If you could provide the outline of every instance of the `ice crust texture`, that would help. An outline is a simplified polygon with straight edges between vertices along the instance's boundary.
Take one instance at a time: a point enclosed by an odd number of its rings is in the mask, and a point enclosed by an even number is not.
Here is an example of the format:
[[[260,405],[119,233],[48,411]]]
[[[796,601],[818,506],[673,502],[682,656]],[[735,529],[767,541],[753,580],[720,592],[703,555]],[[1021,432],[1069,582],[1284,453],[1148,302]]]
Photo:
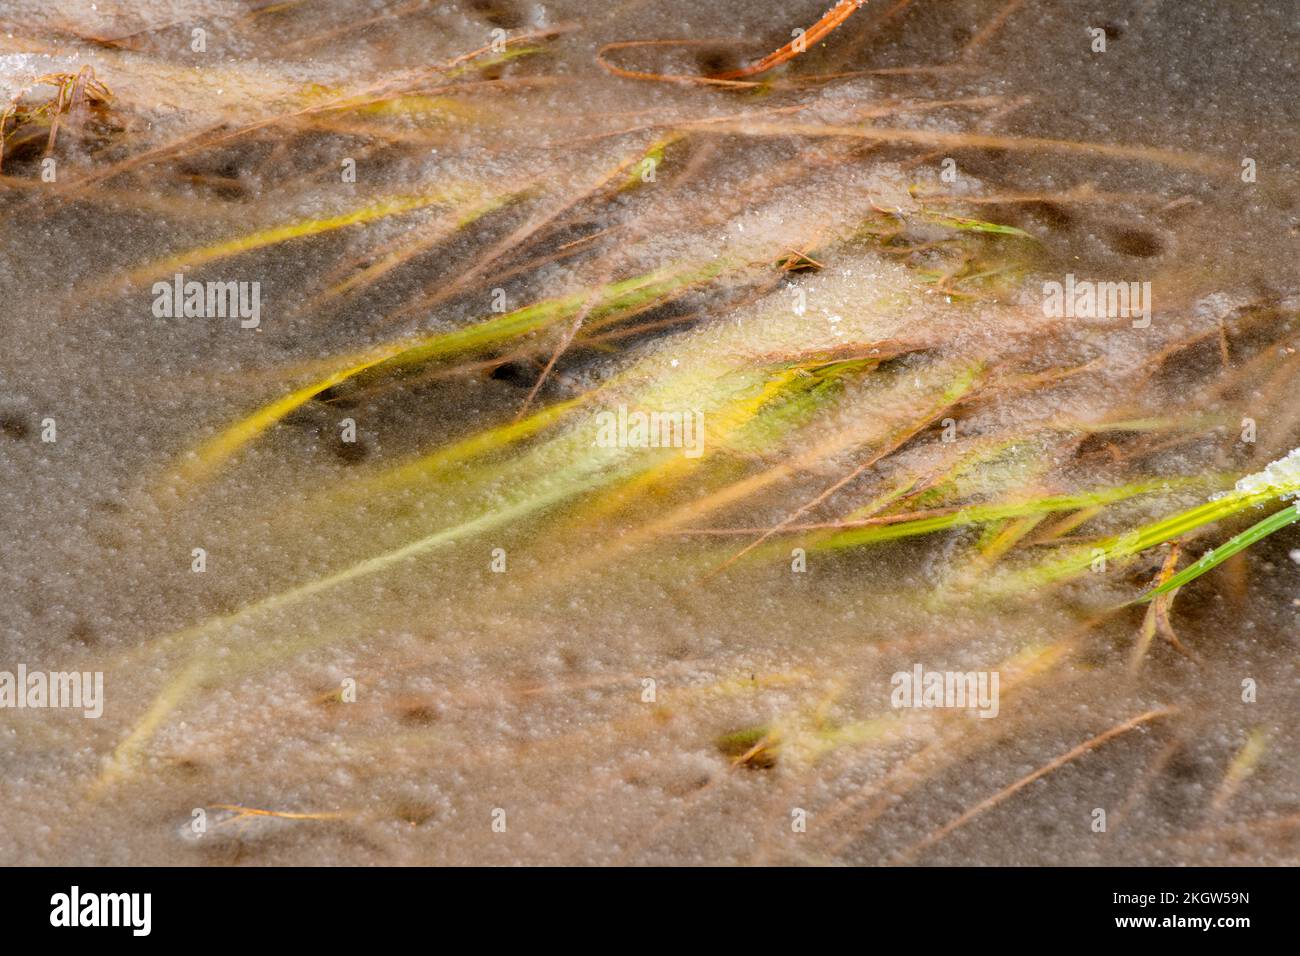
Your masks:
[[[975,533],[935,535],[789,570],[790,557],[704,582],[709,563],[673,536],[553,585],[631,527],[616,501],[595,496],[302,603],[186,642],[174,635],[438,529],[457,508],[505,508],[519,489],[507,481],[427,496],[401,492],[326,511],[318,503],[364,469],[401,462],[512,418],[527,391],[504,370],[312,404],[255,442],[200,491],[159,503],[141,491],[203,440],[306,378],[323,358],[483,318],[495,275],[434,310],[390,322],[405,299],[442,288],[474,263],[456,245],[338,310],[301,309],[335,267],[437,224],[423,212],[222,261],[201,277],[262,281],[263,327],[153,317],[147,287],[92,300],[82,290],[126,269],[225,238],[451,183],[492,189],[535,181],[561,199],[586,188],[635,144],[594,134],[790,106],[764,122],[863,122],[853,111],[909,101],[1003,96],[1007,112],[919,112],[864,121],[948,133],[966,130],[1164,148],[1259,162],[1256,191],[1154,164],[1039,152],[957,152],[959,183],[944,185],[930,151],[861,145],[821,166],[780,137],[699,136],[686,154],[690,177],[660,176],[681,200],[634,237],[615,233],[608,265],[617,277],[852,225],[878,208],[917,209],[911,185],[981,196],[1094,188],[1094,201],[972,206],[990,220],[1019,215],[1052,259],[998,302],[952,303],[880,249],[856,247],[761,297],[560,372],[534,409],[616,378],[719,369],[701,393],[726,384],[728,369],[774,351],[939,333],[942,357],[901,359],[900,393],[855,383],[826,427],[881,430],[925,405],[964,355],[991,356],[1040,328],[1043,278],[1158,280],[1157,318],[1147,338],[1082,324],[1040,342],[1044,364],[1067,355],[1097,370],[1093,385],[961,414],[962,437],[1026,421],[1094,423],[1174,414],[1195,369],[1176,363],[1159,401],[1128,389],[1164,344],[1217,332],[1218,319],[1258,299],[1296,303],[1297,209],[1277,198],[1300,182],[1300,41],[1294,0],[1177,0],[1148,4],[1036,0],[1014,15],[965,72],[867,75],[757,95],[615,79],[593,63],[603,42],[717,37],[718,49],[649,47],[615,55],[627,67],[694,73],[776,48],[827,10],[831,0],[439,2],[427,19],[383,20],[400,3],[323,2],[293,34],[295,4],[242,21],[252,4],[8,0],[0,13],[0,105],[40,74],[87,65],[122,98],[149,106],[138,142],[157,146],[220,124],[247,125],[312,85],[317,95],[451,58],[491,42],[491,32],[580,23],[474,103],[484,111],[414,130],[437,138],[372,179],[362,151],[358,184],[338,183],[338,144],[297,140],[290,157],[247,147],[231,165],[158,166],[92,202],[40,206],[31,182],[0,196],[0,668],[105,669],[105,718],[0,711],[0,863],[881,863],[1031,770],[1143,709],[1172,703],[1189,715],[1188,731],[1154,723],[1046,777],[932,849],[924,863],[1295,863],[1294,848],[1257,823],[1294,815],[1298,792],[1293,687],[1296,563],[1257,561],[1244,583],[1179,594],[1173,620],[1199,667],[1158,639],[1142,675],[1128,680],[1125,662],[1141,620],[1116,619],[1097,645],[1081,645],[1023,723],[1009,698],[999,719],[955,725],[925,714],[896,736],[889,675],[912,667],[981,670],[1060,643],[1120,595],[1109,576],[997,606],[936,611],[924,600],[978,541]],[[985,0],[919,0],[885,24],[892,1],[875,0],[825,43],[861,71],[947,64],[1002,6]],[[104,760],[196,654],[214,670],[153,733],[130,780],[89,799]],[[1157,461],[1171,473],[1249,474],[1238,490],[1300,487],[1300,449],[1266,467],[1215,457],[1232,439],[1211,433]],[[821,462],[742,521],[770,527],[857,464],[847,453]],[[785,748],[767,770],[736,767],[716,743],[727,732],[779,725]],[[581,259],[558,258],[511,292],[512,302],[571,292],[597,280]],[[1272,750],[1219,815],[1207,807],[1252,729],[1271,731]],[[1106,454],[1045,458],[1070,489],[1110,486],[1127,476]],[[191,839],[192,810],[222,804],[339,816],[327,819],[241,818],[213,808],[211,838]],[[176,56],[158,57],[66,38],[120,36],[149,28]],[[937,440],[897,453],[898,474],[936,474],[946,463]],[[1048,487],[1026,460],[1007,455],[1005,489]],[[338,420],[356,418],[368,458],[338,453]],[[1131,807],[1108,835],[1090,832],[1089,810]],[[739,464],[772,467],[792,459],[743,448]],[[291,41],[345,26],[333,41],[296,53]],[[289,185],[258,170],[309,159]],[[790,835],[790,808],[810,809],[810,833]],[[208,28],[208,54],[189,54],[190,25]],[[1290,530],[1259,546],[1284,557],[1297,541]],[[742,141],[733,163],[709,165],[709,151]],[[833,501],[842,513],[866,501],[857,484]],[[808,292],[807,314],[791,321],[791,287]],[[1091,24],[1106,26],[1108,52],[1089,51]],[[1242,678],[1260,681],[1259,704],[1241,703]],[[507,550],[509,573],[490,573],[491,548]],[[39,442],[43,417],[58,420],[59,442]],[[823,71],[816,51],[784,77]],[[755,195],[753,177],[781,174],[781,186]],[[358,680],[355,705],[334,698],[344,679]],[[208,571],[190,572],[191,548],[207,548]],[[495,807],[508,812],[507,834],[490,830]],[[642,702],[644,678],[657,680],[656,702]]]

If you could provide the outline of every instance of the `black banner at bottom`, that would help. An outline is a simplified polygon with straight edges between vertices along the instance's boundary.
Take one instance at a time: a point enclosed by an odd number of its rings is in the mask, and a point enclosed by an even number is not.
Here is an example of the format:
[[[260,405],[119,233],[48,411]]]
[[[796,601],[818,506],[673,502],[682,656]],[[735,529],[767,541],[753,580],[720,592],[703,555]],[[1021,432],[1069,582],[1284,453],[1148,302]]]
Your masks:
[[[532,869],[32,869],[5,870],[0,900],[10,931],[78,935],[82,945],[97,937],[119,941],[291,942],[297,945],[363,943],[395,931],[428,932],[431,924],[495,942],[513,932],[539,940],[561,933],[611,941],[632,930],[648,939],[666,929],[690,926],[692,936],[730,938],[784,922],[792,932],[850,921],[864,940],[921,932],[925,939],[992,943],[996,938],[1042,933],[1041,939],[1132,938],[1142,944],[1165,939],[1182,946],[1193,937],[1230,945],[1261,929],[1278,933],[1288,925],[1281,912],[1293,874],[1283,869],[784,869],[780,870]]]

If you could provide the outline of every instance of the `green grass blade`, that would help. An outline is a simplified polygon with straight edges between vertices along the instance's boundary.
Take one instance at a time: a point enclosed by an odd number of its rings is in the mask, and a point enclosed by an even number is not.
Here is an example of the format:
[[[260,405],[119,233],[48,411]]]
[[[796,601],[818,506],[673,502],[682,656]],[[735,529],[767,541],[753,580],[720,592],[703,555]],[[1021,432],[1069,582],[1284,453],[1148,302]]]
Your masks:
[[[1300,505],[1291,505],[1267,517],[1204,555],[1195,563],[1172,577],[1168,581],[1137,599],[1134,603],[1142,603],[1174,590],[1206,573],[1229,558],[1275,532],[1300,520]]]
[[[836,549],[872,544],[960,527],[975,525],[1119,502],[1138,496],[1166,492],[1187,486],[1195,486],[1202,483],[1200,479],[1160,479],[1075,494],[1059,495],[1002,504],[974,505],[945,514],[889,524],[879,524],[840,532],[817,545],[818,549]]]

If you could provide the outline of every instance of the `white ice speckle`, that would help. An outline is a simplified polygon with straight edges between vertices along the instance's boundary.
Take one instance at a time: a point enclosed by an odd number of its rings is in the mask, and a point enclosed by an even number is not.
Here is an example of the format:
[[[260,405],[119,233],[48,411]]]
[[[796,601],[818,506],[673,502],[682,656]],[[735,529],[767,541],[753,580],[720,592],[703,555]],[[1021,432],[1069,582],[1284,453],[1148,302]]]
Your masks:
[[[1273,462],[1260,472],[1241,478],[1236,485],[1236,491],[1247,494],[1274,491],[1290,496],[1300,495],[1300,447],[1285,457]]]

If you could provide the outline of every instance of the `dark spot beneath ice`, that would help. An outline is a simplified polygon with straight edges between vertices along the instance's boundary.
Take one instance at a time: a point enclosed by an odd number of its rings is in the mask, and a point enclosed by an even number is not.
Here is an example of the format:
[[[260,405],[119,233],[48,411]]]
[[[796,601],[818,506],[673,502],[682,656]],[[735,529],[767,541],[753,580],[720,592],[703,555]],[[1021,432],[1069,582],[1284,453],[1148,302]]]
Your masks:
[[[351,408],[356,406],[357,401],[353,394],[356,390],[355,382],[347,381],[324,389],[315,396],[313,402],[326,403],[338,408]]]
[[[1107,41],[1113,41],[1118,39],[1125,34],[1125,28],[1120,24],[1113,21],[1109,21],[1101,23],[1100,27],[1105,33]]]
[[[439,721],[440,715],[436,707],[425,704],[417,704],[404,708],[400,718],[403,723],[414,726],[428,726]]]
[[[85,621],[78,621],[72,627],[69,632],[68,637],[69,641],[79,645],[87,647],[92,646],[97,643],[97,636],[90,624]]]
[[[1026,205],[1026,212],[1033,218],[1044,224],[1053,231],[1063,231],[1068,229],[1075,223],[1075,216],[1066,208],[1058,204],[1046,201],[1037,201]]]
[[[664,792],[673,797],[684,797],[707,787],[712,781],[712,776],[706,772],[699,772],[690,774],[669,782],[664,787]]]
[[[1230,836],[1225,843],[1225,849],[1234,854],[1241,854],[1247,852],[1250,848],[1248,842],[1240,836]]]
[[[11,440],[22,440],[28,435],[29,428],[25,420],[17,415],[5,415],[0,417],[0,435]]]
[[[1113,230],[1108,237],[1108,245],[1114,251],[1127,256],[1138,258],[1151,258],[1161,255],[1164,250],[1164,242],[1158,235],[1147,230],[1133,228]]]
[[[1075,457],[1080,459],[1097,458],[1117,460],[1120,456],[1124,437],[1134,433],[1113,433],[1095,433],[1087,435],[1079,442],[1075,449]]]
[[[396,818],[413,826],[417,826],[437,816],[436,808],[427,804],[417,803],[400,803],[394,809],[394,814]]]
[[[1080,668],[1086,670],[1100,669],[1113,660],[1116,653],[1116,647],[1099,645],[1082,650],[1077,659]]]
[[[343,441],[341,438],[333,443],[333,452],[338,459],[348,464],[356,464],[366,459],[370,453],[370,449],[367,443],[360,439],[352,441]]]
[[[1206,761],[1194,754],[1184,751],[1180,751],[1168,762],[1167,771],[1170,777],[1181,782],[1194,782],[1208,777],[1210,768]]]
[[[531,365],[527,363],[514,361],[509,361],[501,364],[492,369],[489,377],[494,380],[502,381],[521,388],[531,388],[537,380],[537,370]]]
[[[703,76],[730,71],[739,68],[739,61],[734,51],[723,47],[706,47],[696,54],[695,61],[698,72]]]
[[[526,19],[518,5],[510,0],[470,0],[469,6],[479,17],[492,26],[507,29],[516,29],[525,25]]]
[[[316,407],[309,403],[286,413],[281,420],[282,424],[293,428],[320,427],[320,416]]]

